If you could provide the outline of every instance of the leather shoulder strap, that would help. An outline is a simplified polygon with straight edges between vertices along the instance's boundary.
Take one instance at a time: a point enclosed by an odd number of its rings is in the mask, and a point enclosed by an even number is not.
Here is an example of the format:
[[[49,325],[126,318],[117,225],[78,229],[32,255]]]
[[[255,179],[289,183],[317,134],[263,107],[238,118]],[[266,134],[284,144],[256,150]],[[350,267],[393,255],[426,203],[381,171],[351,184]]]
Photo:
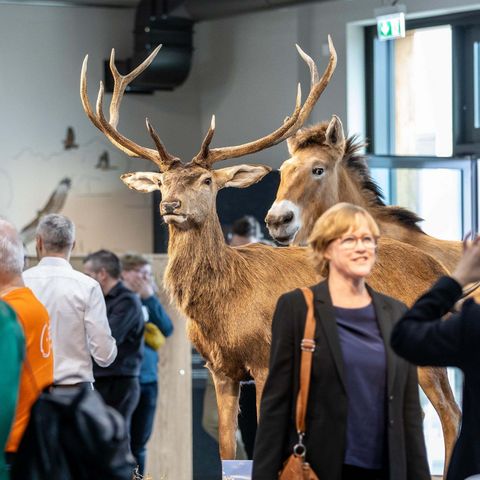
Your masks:
[[[304,337],[301,344],[300,386],[296,406],[296,427],[298,433],[305,433],[306,426],[305,424],[311,373],[311,369],[313,353],[315,349],[314,335],[315,331],[315,321],[313,303],[313,293],[311,289],[305,287],[301,289],[307,305],[307,313],[304,333]]]

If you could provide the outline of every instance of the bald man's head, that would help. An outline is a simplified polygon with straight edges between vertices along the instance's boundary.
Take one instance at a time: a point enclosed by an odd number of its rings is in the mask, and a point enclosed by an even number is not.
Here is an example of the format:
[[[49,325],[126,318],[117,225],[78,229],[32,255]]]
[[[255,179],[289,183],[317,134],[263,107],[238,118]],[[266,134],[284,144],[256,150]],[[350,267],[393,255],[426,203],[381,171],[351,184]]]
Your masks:
[[[21,274],[24,266],[24,248],[18,232],[12,224],[4,219],[0,219],[0,275],[6,277],[13,277]]]

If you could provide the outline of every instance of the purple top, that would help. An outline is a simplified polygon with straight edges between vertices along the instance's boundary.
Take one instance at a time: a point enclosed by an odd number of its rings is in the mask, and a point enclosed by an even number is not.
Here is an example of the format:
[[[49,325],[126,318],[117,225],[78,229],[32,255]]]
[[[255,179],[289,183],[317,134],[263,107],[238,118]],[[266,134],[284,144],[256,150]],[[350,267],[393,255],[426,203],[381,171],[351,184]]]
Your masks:
[[[334,307],[341,349],[343,356],[346,387],[348,399],[347,431],[346,440],[345,464],[370,469],[382,469],[384,461],[385,432],[386,366],[386,356],[384,342],[379,329],[373,304],[360,308],[350,308]]]

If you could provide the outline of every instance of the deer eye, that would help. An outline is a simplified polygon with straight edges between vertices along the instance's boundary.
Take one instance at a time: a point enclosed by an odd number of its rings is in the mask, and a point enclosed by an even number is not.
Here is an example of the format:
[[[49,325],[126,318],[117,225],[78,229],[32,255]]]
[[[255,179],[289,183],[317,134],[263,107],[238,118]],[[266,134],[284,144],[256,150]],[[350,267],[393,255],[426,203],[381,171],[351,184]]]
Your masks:
[[[212,180],[209,176],[208,178],[204,179],[203,183],[206,185],[211,185],[212,181]]]
[[[320,176],[324,173],[324,169],[321,167],[314,167],[312,170],[312,174],[316,176]]]

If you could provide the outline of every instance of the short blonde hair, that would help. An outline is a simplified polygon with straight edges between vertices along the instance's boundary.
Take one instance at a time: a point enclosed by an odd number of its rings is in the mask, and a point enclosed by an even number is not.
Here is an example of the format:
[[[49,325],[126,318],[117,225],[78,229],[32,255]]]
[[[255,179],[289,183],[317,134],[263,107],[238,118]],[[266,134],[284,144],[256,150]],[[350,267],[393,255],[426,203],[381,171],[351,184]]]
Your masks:
[[[318,273],[324,277],[328,276],[329,269],[328,262],[324,256],[326,250],[330,243],[339,238],[351,229],[355,229],[359,227],[361,220],[365,220],[374,237],[378,239],[380,235],[379,227],[371,215],[362,207],[345,202],[341,202],[333,206],[323,213],[320,218],[316,221],[311,234],[308,239],[308,243],[312,252],[312,258]]]
[[[122,270],[126,271],[130,271],[135,269],[139,267],[150,264],[147,258],[140,254],[134,252],[130,252],[125,254],[120,258],[121,266]]]

